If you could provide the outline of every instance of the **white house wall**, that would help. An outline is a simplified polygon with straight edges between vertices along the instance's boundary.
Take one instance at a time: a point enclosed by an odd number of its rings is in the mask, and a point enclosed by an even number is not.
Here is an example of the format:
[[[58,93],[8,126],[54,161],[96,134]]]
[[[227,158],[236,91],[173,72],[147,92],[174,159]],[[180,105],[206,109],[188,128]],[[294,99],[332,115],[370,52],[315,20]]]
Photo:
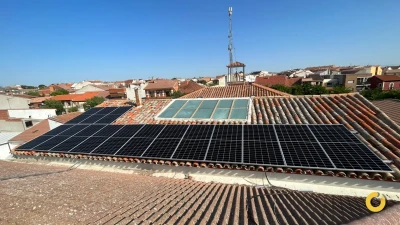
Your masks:
[[[8,110],[9,116],[9,117],[13,118],[17,118],[36,119],[46,119],[50,117],[56,116],[56,109],[26,109],[24,110]]]
[[[63,124],[52,120],[48,120],[49,125],[50,129],[51,130],[61,125],[63,125]]]
[[[0,95],[0,109],[4,110],[5,109],[29,109],[29,99],[12,96],[4,95]]]
[[[91,85],[87,85],[83,87],[75,92],[75,94],[82,94],[88,92],[96,92],[105,91],[102,89],[98,88]]]

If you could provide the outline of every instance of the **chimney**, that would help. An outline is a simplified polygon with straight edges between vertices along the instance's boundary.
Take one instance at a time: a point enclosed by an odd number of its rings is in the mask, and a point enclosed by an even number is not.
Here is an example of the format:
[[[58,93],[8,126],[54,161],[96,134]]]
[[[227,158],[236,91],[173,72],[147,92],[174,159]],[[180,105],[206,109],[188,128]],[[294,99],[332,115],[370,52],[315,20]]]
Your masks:
[[[142,105],[141,104],[141,99],[139,95],[139,90],[137,87],[135,90],[136,104],[138,106]]]

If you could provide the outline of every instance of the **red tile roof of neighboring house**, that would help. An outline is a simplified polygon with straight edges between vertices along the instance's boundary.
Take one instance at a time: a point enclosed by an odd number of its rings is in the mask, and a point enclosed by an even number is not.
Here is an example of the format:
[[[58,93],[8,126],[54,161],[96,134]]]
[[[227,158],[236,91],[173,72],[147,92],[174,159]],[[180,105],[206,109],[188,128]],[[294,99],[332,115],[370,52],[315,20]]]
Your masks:
[[[78,102],[82,102],[86,101],[86,100],[94,97],[99,95],[99,92],[85,92],[87,93],[80,94],[76,94],[58,95],[53,97],[50,99],[61,101],[69,101]]]
[[[6,224],[51,224],[55,221],[59,224],[236,224],[244,225],[260,224],[347,224],[361,219],[363,225],[397,224],[400,208],[393,200],[387,200],[387,207],[380,213],[373,213],[365,208],[365,198],[357,197],[311,193],[266,187],[260,187],[203,182],[186,179],[177,179],[162,177],[155,177],[145,173],[126,174],[84,169],[79,168],[67,170],[67,167],[59,165],[49,165],[4,161],[0,161],[2,184],[2,220]],[[6,179],[20,177],[26,179]],[[40,176],[32,176],[32,174],[43,174]]]
[[[177,90],[178,88],[178,81],[176,80],[158,79],[156,81],[155,79],[152,83],[148,83],[148,85],[143,89],[146,90],[159,90],[172,89]]]
[[[247,66],[243,63],[239,62],[234,62],[232,63],[227,65],[227,67],[244,67]]]
[[[396,99],[387,99],[383,100],[379,100],[373,101],[371,102],[381,110],[395,122],[399,125],[400,125],[400,100]]]
[[[111,84],[113,85],[91,85],[97,88],[104,89],[102,90],[108,91],[110,89],[115,88],[115,85]]]
[[[34,98],[30,99],[30,103],[41,103],[51,98],[52,97],[36,97],[38,98]]]
[[[378,79],[380,79],[382,81],[400,81],[400,76],[396,75],[376,75],[378,76],[373,76],[376,77]]]
[[[23,142],[21,143],[27,142],[44,134],[51,130],[49,124],[48,119],[45,119],[24,131],[18,135],[8,141],[13,142]]]
[[[186,80],[188,81],[181,82],[178,90],[182,93],[188,94],[198,90],[204,88],[204,87],[193,81],[190,80]]]
[[[270,76],[260,77],[256,77],[255,83],[262,85],[272,86],[275,85],[279,85],[292,86],[296,84],[300,84],[301,82],[301,78],[288,78],[287,76],[283,75],[278,75],[276,76]]]
[[[251,85],[238,85],[222,87],[210,87],[204,88],[182,97],[180,98],[196,98],[200,97],[205,98],[224,98],[239,97],[262,96],[286,96],[290,94],[285,93],[263,86],[256,84]]]
[[[201,77],[203,78],[199,78],[199,80],[203,80],[207,82],[209,82],[213,79],[210,77]]]

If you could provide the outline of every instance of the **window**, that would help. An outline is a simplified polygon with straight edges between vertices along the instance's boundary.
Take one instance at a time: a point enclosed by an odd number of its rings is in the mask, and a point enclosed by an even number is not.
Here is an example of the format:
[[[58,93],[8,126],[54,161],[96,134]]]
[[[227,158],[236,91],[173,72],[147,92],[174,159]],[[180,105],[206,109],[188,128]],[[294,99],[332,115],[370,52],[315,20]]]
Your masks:
[[[33,122],[31,121],[25,121],[25,127],[28,128],[32,126],[33,126]]]
[[[394,88],[394,83],[392,81],[389,85],[389,90],[393,90]]]
[[[382,84],[382,83],[379,83],[378,86],[381,90],[383,85]]]
[[[327,88],[328,87],[332,87],[332,83],[326,83]]]
[[[351,84],[354,83],[354,80],[349,80],[347,83]]]

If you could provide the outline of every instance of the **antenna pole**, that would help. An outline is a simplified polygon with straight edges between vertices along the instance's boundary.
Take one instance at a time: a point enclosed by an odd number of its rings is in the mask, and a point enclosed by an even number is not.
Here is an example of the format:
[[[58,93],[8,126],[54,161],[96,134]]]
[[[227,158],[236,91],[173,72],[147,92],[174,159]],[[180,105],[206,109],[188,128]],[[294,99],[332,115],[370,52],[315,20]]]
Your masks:
[[[228,37],[229,41],[229,45],[228,46],[230,63],[228,64],[231,66],[233,62],[233,45],[232,28],[232,7],[230,7],[228,8],[229,22],[229,33]],[[231,82],[232,80],[232,67],[229,67],[228,70],[228,82]]]

